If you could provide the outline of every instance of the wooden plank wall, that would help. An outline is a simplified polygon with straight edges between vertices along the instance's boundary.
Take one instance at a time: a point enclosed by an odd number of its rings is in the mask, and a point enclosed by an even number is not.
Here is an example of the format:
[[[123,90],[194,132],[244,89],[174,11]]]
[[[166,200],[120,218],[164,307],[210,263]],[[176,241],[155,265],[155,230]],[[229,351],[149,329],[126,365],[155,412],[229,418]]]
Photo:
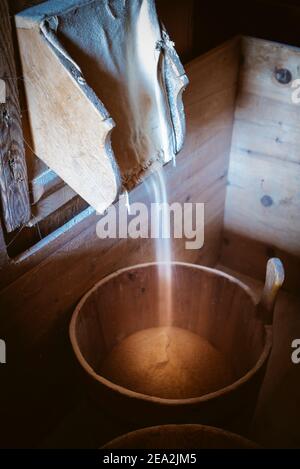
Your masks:
[[[287,272],[286,288],[299,292],[300,249],[300,105],[292,102],[292,80],[300,78],[300,50],[295,48],[252,38],[244,38],[242,44],[244,62],[240,70],[238,95],[236,105],[225,212],[225,228],[221,262],[237,271],[263,279],[267,257],[278,256],[284,261]],[[284,85],[275,78],[276,70],[287,69],[291,74],[290,81]]]
[[[82,390],[78,383],[68,337],[67,329],[72,309],[81,296],[98,280],[106,274],[125,265],[148,261],[154,258],[152,240],[99,240],[96,235],[97,215],[91,215],[84,223],[84,230],[72,228],[61,236],[60,241],[55,240],[55,249],[51,251],[51,242],[47,248],[49,255],[45,257],[45,246],[33,256],[33,261],[27,260],[25,270],[20,264],[11,275],[9,284],[0,291],[0,336],[6,340],[9,366],[5,367],[5,378],[2,385],[1,416],[2,428],[6,429],[0,443],[26,446],[37,444],[75,404]],[[213,52],[190,63],[186,69],[191,82],[184,99],[187,117],[187,136],[185,146],[178,159],[176,168],[169,164],[164,169],[171,202],[205,202],[205,246],[199,251],[185,251],[182,240],[176,240],[174,247],[174,259],[214,265],[219,257],[223,219],[228,162],[231,139],[238,64],[238,41],[232,41]],[[144,182],[130,194],[131,201],[149,202]]]
[[[7,1],[3,0],[0,4],[0,78],[4,87],[0,103],[0,160],[1,164],[0,179],[0,186],[2,206],[2,217],[7,231],[11,232],[26,223],[30,217],[30,208],[27,175],[20,110],[13,43],[8,6]]]

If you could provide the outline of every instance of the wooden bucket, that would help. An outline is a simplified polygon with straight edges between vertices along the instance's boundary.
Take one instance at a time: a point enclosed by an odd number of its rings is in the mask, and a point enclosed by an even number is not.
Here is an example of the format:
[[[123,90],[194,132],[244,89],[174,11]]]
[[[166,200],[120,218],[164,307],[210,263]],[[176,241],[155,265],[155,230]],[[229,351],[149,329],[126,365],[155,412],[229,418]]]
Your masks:
[[[90,383],[93,394],[101,405],[122,420],[140,425],[153,425],[169,423],[200,423],[240,431],[251,418],[271,348],[272,338],[271,325],[265,325],[266,320],[270,321],[276,293],[283,280],[283,272],[280,260],[270,260],[268,264],[267,279],[261,303],[257,306],[250,289],[236,278],[215,269],[179,262],[172,262],[173,287],[172,292],[173,308],[172,325],[195,332],[207,340],[221,352],[229,358],[234,374],[233,382],[227,386],[209,394],[185,399],[168,399],[151,396],[130,390],[116,384],[103,377],[99,371],[103,361],[115,345],[131,334],[141,330],[161,326],[155,307],[157,303],[159,274],[157,263],[148,263],[125,268],[108,276],[95,285],[82,299],[76,308],[70,324],[70,337],[74,352]]]
[[[195,449],[255,449],[259,448],[257,444],[236,434],[212,427],[194,424],[185,424],[181,425],[164,425],[145,428],[128,433],[117,438],[104,445],[102,449]]]

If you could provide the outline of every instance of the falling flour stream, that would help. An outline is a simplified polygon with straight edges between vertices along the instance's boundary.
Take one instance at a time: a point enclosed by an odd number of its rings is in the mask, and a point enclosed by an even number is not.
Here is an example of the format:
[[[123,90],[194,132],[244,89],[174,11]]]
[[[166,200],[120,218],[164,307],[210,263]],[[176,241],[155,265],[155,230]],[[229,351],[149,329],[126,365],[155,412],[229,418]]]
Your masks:
[[[163,209],[168,205],[168,198],[166,185],[163,173],[163,169],[159,169],[151,178],[150,186],[153,191],[154,200],[156,209],[154,219],[150,221],[154,223],[156,235],[155,242],[155,252],[156,260],[158,263],[158,303],[157,307],[158,311],[160,325],[171,326],[172,322],[172,269],[171,265],[172,255],[172,247],[170,233],[168,232],[169,228],[169,222],[167,210]]]
[[[153,49],[153,41],[147,42],[147,37],[151,38],[148,19],[147,2],[143,2],[136,26],[135,34],[127,37],[126,83],[128,92],[130,127],[130,147],[140,168],[147,161],[161,167],[154,172],[143,183],[146,187],[151,208],[151,231],[155,230],[155,259],[158,264],[156,291],[153,292],[153,308],[157,314],[157,321],[152,328],[140,330],[127,337],[114,347],[102,365],[102,374],[112,381],[132,390],[146,394],[168,398],[183,398],[201,395],[217,389],[219,384],[227,383],[229,373],[218,351],[208,342],[193,332],[173,326],[174,306],[173,302],[172,255],[172,241],[170,225],[170,214],[166,181],[164,175],[163,163],[172,160],[176,167],[173,143],[172,128],[166,108],[165,95],[160,80],[153,76],[153,69],[160,70],[161,52],[159,48]],[[134,41],[134,37],[144,38],[140,41]],[[156,107],[155,119],[151,110]],[[138,85],[143,82],[143,89]],[[219,370],[215,374],[212,369]],[[136,57],[136,63],[131,57]]]
[[[175,158],[172,140],[172,128],[167,112],[166,97],[160,80],[153,76],[153,72],[156,68],[159,72],[162,55],[161,49],[153,47],[153,35],[151,28],[153,27],[149,21],[149,2],[143,2],[134,29],[127,36],[127,47],[126,76],[128,95],[128,101],[130,105],[131,139],[131,147],[138,164],[142,166],[144,161],[160,161],[160,164]],[[171,325],[172,303],[171,240],[168,234],[168,212],[159,210],[159,205],[164,206],[169,202],[163,168],[159,168],[145,183],[151,203],[155,203],[157,208],[154,218],[151,222],[156,232],[155,247],[155,253],[156,261],[161,263],[158,268],[158,313],[161,325]],[[143,89],[139,88],[142,81]],[[155,108],[155,121],[153,118]],[[136,37],[141,39],[136,41]]]

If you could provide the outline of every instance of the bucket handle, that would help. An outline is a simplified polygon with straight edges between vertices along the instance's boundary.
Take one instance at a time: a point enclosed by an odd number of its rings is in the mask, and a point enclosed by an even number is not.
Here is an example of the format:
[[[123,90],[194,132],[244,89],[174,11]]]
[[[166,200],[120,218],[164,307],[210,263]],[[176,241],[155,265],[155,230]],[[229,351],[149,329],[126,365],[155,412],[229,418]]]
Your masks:
[[[273,320],[273,314],[276,298],[279,291],[284,281],[285,277],[285,273],[283,264],[279,258],[270,258],[267,263],[265,282],[264,287],[260,301],[257,306],[257,313],[260,319],[262,319],[265,324],[272,324]]]

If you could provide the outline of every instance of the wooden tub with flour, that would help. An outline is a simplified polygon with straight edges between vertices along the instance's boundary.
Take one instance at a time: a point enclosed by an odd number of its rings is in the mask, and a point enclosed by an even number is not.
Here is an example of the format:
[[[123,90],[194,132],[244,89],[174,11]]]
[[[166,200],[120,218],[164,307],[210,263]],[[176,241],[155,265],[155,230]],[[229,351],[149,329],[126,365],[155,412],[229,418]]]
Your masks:
[[[160,288],[160,264],[148,263],[125,268],[108,276],[95,285],[82,299],[74,312],[70,326],[70,336],[74,352],[89,382],[93,395],[100,405],[122,419],[136,424],[199,423],[237,429],[246,426],[252,414],[271,348],[272,340],[272,313],[276,294],[283,281],[283,266],[277,258],[268,261],[265,287],[260,303],[256,306],[251,290],[235,278],[215,269],[181,262],[171,262],[172,280],[171,303],[167,302],[163,306],[172,308],[170,315],[161,307],[164,295]]]

